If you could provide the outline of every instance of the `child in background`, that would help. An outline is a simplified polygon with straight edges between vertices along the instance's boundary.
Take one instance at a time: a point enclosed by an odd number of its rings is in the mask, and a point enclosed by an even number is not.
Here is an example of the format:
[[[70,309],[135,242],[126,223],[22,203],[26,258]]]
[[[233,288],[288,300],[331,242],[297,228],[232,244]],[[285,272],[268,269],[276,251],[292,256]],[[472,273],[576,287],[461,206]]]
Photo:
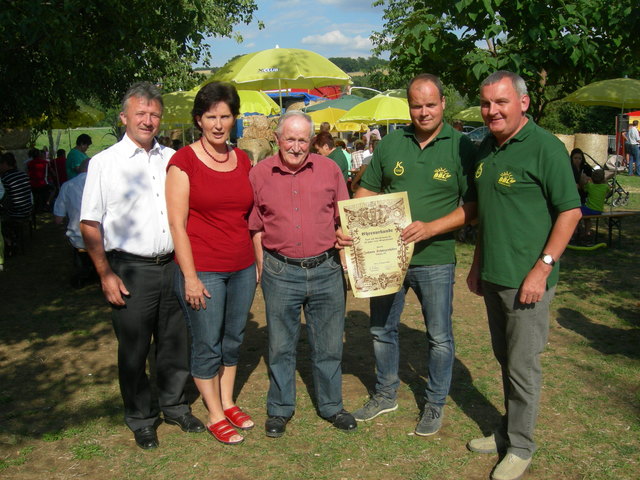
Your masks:
[[[601,169],[593,170],[591,177],[582,187],[586,195],[586,199],[581,209],[583,215],[600,215],[604,210],[605,201],[610,193],[610,187],[605,180],[605,172]],[[583,231],[587,240],[591,238],[591,219],[588,218],[583,220],[584,224]]]

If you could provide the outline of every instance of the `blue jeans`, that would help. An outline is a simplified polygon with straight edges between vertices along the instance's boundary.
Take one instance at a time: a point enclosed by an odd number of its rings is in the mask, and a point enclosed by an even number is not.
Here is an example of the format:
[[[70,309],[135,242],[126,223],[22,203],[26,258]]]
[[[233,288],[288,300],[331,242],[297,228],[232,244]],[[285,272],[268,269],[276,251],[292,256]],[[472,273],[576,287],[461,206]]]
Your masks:
[[[269,339],[269,376],[270,384],[267,401],[267,413],[271,416],[291,417],[295,410],[296,384],[296,348],[300,332],[302,308],[304,310],[308,338],[311,350],[312,373],[319,415],[326,418],[342,410],[342,372],[341,368],[345,309],[345,286],[342,268],[337,253],[317,267],[308,269],[282,262],[265,251],[261,283],[264,295]]]
[[[239,350],[243,340],[245,327],[256,289],[256,280],[255,264],[240,271],[230,272],[198,272],[198,277],[212,296],[206,300],[207,309],[194,310],[185,302],[185,288],[184,277],[178,268],[175,287],[183,312],[192,336],[191,361],[191,373],[194,378],[209,379],[216,376],[221,365],[226,366],[234,366],[238,364]]]
[[[640,152],[638,144],[632,145],[630,143],[630,148],[628,152],[629,154],[628,175],[633,175],[633,167],[635,163],[635,174],[640,176]]]
[[[455,355],[454,341],[451,322],[455,264],[427,266],[410,266],[401,289],[395,294],[370,298],[371,322],[370,330],[373,336],[373,340],[377,374],[376,393],[390,399],[395,399],[399,385],[399,347],[398,328],[407,290],[412,287],[421,304],[423,316],[427,330],[427,340],[428,344],[426,357],[428,369],[428,383],[426,389],[426,401],[438,407],[444,405],[449,391]]]

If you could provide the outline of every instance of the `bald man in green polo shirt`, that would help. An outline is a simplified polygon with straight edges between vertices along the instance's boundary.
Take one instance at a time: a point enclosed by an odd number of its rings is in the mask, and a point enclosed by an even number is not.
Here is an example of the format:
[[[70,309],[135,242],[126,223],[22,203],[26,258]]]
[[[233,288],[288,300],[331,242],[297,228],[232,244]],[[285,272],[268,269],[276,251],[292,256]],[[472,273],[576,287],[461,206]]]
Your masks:
[[[466,447],[477,453],[507,453],[491,474],[492,480],[517,480],[526,472],[536,447],[533,438],[542,382],[540,356],[545,346],[549,328],[548,313],[558,279],[558,262],[581,216],[580,203],[566,149],[560,140],[534,123],[533,119],[525,114],[530,103],[524,79],[512,72],[498,71],[485,79],[480,86],[481,114],[491,133],[480,146],[476,165],[475,180],[478,193],[478,216],[480,236],[467,282],[471,291],[484,296],[488,317],[494,354],[501,365],[506,411],[502,424],[492,436],[471,440]]]
[[[450,386],[455,353],[451,319],[455,268],[455,243],[452,232],[474,218],[476,214],[473,174],[475,150],[468,138],[442,120],[446,103],[440,80],[432,74],[420,74],[411,81],[406,89],[412,125],[387,134],[377,145],[370,164],[363,174],[356,198],[394,192],[407,191],[413,222],[402,231],[402,238],[406,243],[415,242],[414,251],[403,285],[398,293],[370,298],[371,322],[377,378],[374,394],[366,404],[354,413],[356,420],[367,421],[398,408],[397,395],[399,384],[399,347],[398,330],[406,293],[409,288],[413,289],[420,301],[427,332],[427,349],[428,381],[425,391],[425,407],[415,430],[416,435],[427,436],[436,434],[442,426],[444,407]],[[348,240],[339,234],[338,241],[340,245],[348,245]]]

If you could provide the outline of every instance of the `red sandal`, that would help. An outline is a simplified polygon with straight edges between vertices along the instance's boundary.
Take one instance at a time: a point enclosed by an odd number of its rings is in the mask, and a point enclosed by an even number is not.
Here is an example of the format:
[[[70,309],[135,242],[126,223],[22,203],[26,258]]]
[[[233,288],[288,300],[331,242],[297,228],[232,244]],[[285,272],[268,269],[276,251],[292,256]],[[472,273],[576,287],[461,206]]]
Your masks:
[[[226,419],[224,419],[214,424],[207,426],[208,431],[220,442],[226,444],[238,444],[244,441],[244,437],[240,440],[234,441],[229,440],[235,435],[239,435],[237,432]]]
[[[251,429],[255,426],[253,425],[246,427],[241,426],[248,421],[252,421],[252,418],[247,414],[242,411],[237,405],[228,409],[224,410],[224,414],[228,421],[235,427],[243,430],[247,430]]]

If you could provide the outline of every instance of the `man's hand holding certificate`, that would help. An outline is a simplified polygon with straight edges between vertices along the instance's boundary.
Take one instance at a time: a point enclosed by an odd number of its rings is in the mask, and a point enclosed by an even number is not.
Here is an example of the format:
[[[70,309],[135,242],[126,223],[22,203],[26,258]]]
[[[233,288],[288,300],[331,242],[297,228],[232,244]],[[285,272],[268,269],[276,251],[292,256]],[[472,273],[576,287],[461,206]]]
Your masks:
[[[358,198],[339,202],[340,215],[343,233],[352,238],[352,244],[345,247],[349,278],[355,298],[363,298],[396,293],[401,287],[413,253],[413,242],[404,242],[401,236],[402,232],[411,222],[407,192],[394,193]]]

